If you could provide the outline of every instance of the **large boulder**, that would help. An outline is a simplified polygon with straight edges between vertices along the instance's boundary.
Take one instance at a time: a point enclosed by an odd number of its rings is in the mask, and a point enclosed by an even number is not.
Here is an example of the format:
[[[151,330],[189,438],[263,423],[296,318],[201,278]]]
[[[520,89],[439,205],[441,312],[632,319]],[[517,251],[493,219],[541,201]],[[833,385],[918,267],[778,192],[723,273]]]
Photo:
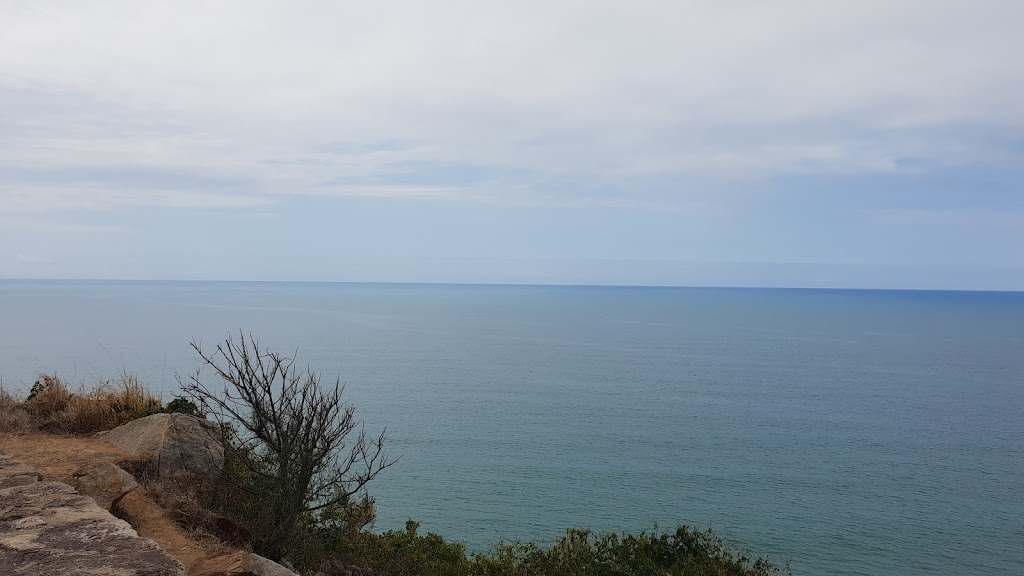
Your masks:
[[[297,574],[281,565],[263,557],[255,554],[241,551],[208,559],[193,566],[188,572],[188,576],[297,576]]]
[[[209,485],[222,468],[224,460],[224,450],[217,427],[204,419],[184,414],[157,414],[132,421],[103,434],[103,438],[125,451],[144,454],[150,458],[151,470],[158,480],[171,483],[182,482],[189,486]]]

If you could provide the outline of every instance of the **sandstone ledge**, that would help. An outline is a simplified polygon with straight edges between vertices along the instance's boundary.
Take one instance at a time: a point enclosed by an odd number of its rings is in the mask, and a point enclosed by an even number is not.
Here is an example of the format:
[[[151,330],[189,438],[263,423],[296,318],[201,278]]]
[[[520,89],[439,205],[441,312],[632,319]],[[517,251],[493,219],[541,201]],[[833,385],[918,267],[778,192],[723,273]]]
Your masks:
[[[100,508],[93,499],[79,494],[68,485],[58,482],[41,482],[36,471],[0,453],[0,574],[7,576],[67,575],[118,576],[182,576],[185,567],[151,541],[140,537],[130,525]]]

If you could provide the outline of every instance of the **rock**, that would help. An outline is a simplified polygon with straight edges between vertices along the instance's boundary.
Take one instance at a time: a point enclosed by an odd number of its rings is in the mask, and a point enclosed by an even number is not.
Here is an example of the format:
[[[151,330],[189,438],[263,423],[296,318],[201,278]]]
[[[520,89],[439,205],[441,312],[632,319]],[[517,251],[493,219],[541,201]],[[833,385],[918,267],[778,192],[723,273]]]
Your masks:
[[[258,555],[249,553],[247,557],[248,564],[253,573],[259,576],[299,576],[294,572],[277,563]]]
[[[248,553],[244,552],[237,552],[229,554],[215,557],[202,561],[191,567],[187,576],[253,576],[253,572],[247,572],[242,568],[243,562]]]
[[[5,488],[30,484],[42,480],[41,475],[33,469],[19,462],[4,454],[0,454],[0,488]]]
[[[188,572],[188,576],[298,576],[296,573],[270,560],[255,554],[240,551],[229,554],[208,559],[196,565]]]
[[[79,493],[93,498],[101,508],[110,511],[116,502],[129,492],[139,487],[138,483],[135,478],[113,463],[107,463],[86,468],[75,473],[72,478],[72,483]]]
[[[126,451],[145,454],[151,459],[158,480],[175,482],[183,481],[186,486],[211,483],[219,472],[224,463],[224,450],[216,427],[206,420],[186,414],[157,414],[129,422],[101,435],[104,439]]]
[[[100,576],[182,576],[184,567],[150,540],[139,537],[130,525],[98,507],[92,499],[78,494],[67,484],[56,482],[35,482],[30,484],[0,489],[0,574],[7,576],[26,576],[68,574],[86,574]]]
[[[37,473],[29,473],[27,474],[23,474],[0,478],[0,488],[6,488],[25,485],[40,481],[42,476]]]

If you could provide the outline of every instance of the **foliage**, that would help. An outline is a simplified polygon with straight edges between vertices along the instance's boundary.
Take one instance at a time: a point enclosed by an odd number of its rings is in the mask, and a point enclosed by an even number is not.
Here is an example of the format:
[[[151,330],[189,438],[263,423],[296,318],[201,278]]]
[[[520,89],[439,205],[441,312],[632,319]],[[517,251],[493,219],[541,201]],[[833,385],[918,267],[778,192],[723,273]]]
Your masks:
[[[320,541],[320,548],[305,548],[306,554],[292,559],[300,569],[314,573],[351,576],[388,576],[409,575],[432,576],[768,576],[781,573],[780,569],[763,559],[754,560],[735,554],[711,531],[696,531],[684,526],[671,533],[650,532],[594,535],[590,530],[569,529],[566,535],[549,547],[519,541],[503,543],[490,552],[467,558],[463,544],[446,541],[436,533],[420,534],[418,523],[410,520],[404,530],[375,534],[358,531],[337,533],[312,531],[304,535],[312,541]]]
[[[299,570],[330,575],[361,576],[379,575],[468,576],[473,574],[474,563],[466,557],[464,544],[446,541],[437,533],[418,534],[418,522],[408,520],[405,530],[391,531],[379,534],[360,531],[336,533],[330,530],[313,529],[307,534],[319,545],[303,547],[302,554],[294,559]]]
[[[176,397],[164,407],[162,411],[165,413],[177,413],[195,416],[200,416],[200,412],[195,403],[184,397]]]
[[[342,399],[343,388],[338,380],[333,386],[323,385],[319,373],[296,368],[294,359],[261,348],[255,338],[243,335],[236,341],[230,337],[208,354],[195,341],[191,345],[206,368],[212,369],[221,385],[214,388],[203,381],[199,370],[180,386],[198,406],[200,411],[214,419],[225,433],[226,457],[224,481],[248,496],[230,501],[221,498],[220,505],[233,510],[248,526],[255,538],[254,545],[258,552],[273,560],[280,560],[290,551],[303,524],[333,509],[345,508],[382,470],[392,464],[384,450],[385,433],[369,438],[354,416],[354,408]],[[239,502],[245,502],[246,509],[238,510]]]
[[[610,534],[596,535],[588,530],[571,529],[550,548],[542,548],[534,544],[516,542],[499,545],[493,553],[476,557],[477,574],[489,576],[511,576],[541,574],[551,576],[690,576],[765,576],[778,573],[779,569],[763,559],[751,560],[743,555],[735,555],[712,531],[700,532],[681,525],[674,533],[642,532],[638,534]]]

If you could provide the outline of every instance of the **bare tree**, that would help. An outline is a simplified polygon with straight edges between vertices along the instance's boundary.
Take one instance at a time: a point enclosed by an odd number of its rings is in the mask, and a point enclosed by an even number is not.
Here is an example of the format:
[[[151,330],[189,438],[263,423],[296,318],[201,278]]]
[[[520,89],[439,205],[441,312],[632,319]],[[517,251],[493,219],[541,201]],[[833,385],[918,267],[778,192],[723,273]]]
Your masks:
[[[290,549],[303,516],[346,504],[385,468],[394,463],[384,451],[385,432],[376,437],[367,436],[361,422],[354,419],[354,407],[342,400],[343,387],[338,379],[332,386],[322,386],[320,374],[308,369],[300,370],[295,367],[295,360],[267,350],[261,351],[258,341],[251,335],[241,334],[237,342],[230,336],[211,353],[205,352],[199,342],[190,343],[205,367],[212,368],[222,385],[214,388],[200,380],[201,368],[181,384],[183,391],[196,401],[202,411],[217,421],[228,436],[228,447],[245,470],[242,488],[248,490],[268,517],[266,531],[256,543],[261,553],[273,560],[280,560]]]

